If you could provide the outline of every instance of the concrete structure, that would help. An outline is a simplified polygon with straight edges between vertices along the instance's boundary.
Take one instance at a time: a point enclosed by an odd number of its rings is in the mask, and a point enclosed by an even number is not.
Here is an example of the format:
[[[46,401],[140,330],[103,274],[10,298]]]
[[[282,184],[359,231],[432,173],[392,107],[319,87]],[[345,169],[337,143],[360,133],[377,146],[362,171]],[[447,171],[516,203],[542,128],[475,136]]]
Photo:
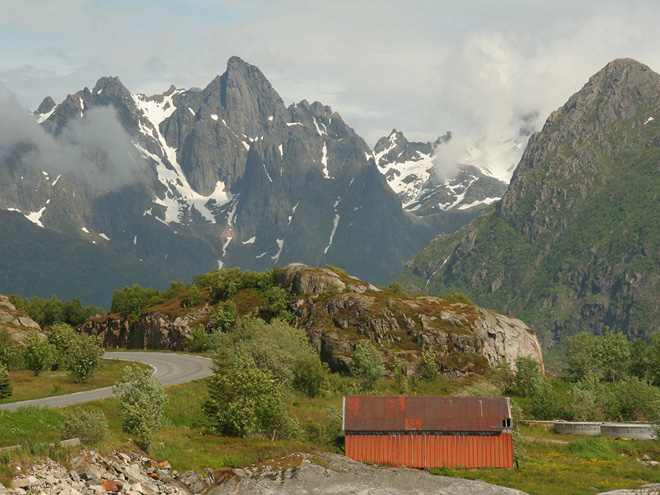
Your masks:
[[[513,468],[513,453],[510,404],[509,398],[495,397],[434,397],[412,396],[382,397],[344,396],[344,422],[346,455],[354,460],[379,464],[420,468],[443,467],[441,466],[474,468],[487,467]]]
[[[600,431],[601,435],[610,437],[631,439],[634,440],[651,440],[655,438],[652,431],[653,425],[641,423],[602,423],[600,426]]]
[[[572,422],[556,421],[554,427],[556,433],[566,435],[571,434],[578,435],[597,436],[601,435],[601,423],[597,422]]]

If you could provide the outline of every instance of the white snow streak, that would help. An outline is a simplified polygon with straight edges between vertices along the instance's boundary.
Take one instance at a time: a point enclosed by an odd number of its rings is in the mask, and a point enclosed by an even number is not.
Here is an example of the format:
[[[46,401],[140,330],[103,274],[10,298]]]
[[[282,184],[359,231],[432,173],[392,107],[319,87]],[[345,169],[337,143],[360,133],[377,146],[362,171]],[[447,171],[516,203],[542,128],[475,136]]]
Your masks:
[[[104,233],[101,233],[98,235],[107,241],[110,241],[110,238]]]
[[[138,236],[136,234],[134,237],[133,244],[136,245],[137,245]]]
[[[267,177],[269,181],[270,182],[272,183],[273,181],[271,177],[266,168],[265,162],[262,161],[262,164]]]
[[[325,141],[323,145],[321,164],[322,162],[323,168],[323,173],[325,178],[328,179],[333,179],[333,178],[329,173],[328,167],[327,152],[327,147]]]
[[[59,174],[52,184],[51,185],[51,186],[55,186],[59,180],[62,174]]]
[[[653,117],[649,117],[644,123],[643,125],[649,124],[648,123],[653,121],[654,119]]]
[[[233,237],[229,236],[224,244],[222,248],[223,254],[224,257],[226,254],[226,250],[230,243]]]
[[[325,130],[321,130],[317,121],[315,117],[313,117],[313,121],[316,128],[317,132],[319,135],[319,136],[323,136],[325,133],[327,136],[327,132]],[[322,122],[321,124],[325,129],[325,126]]]
[[[81,230],[86,233],[89,234],[89,230],[87,228],[83,227],[82,226]]]
[[[267,252],[264,252],[259,255],[255,256],[256,259],[260,259],[261,258],[267,254]]]
[[[277,243],[279,247],[278,251],[275,256],[272,256],[271,259],[272,259],[277,263],[281,254],[284,242],[284,239],[276,239],[276,243]]]
[[[58,106],[54,106],[50,111],[44,114],[40,114],[37,120],[37,121],[40,125],[42,123],[50,117],[55,111],[57,107]]]
[[[214,202],[218,207],[231,200],[232,196],[225,188],[224,182],[218,181],[214,190],[209,196],[204,196],[196,192],[189,184],[176,158],[176,150],[168,145],[159,128],[160,123],[170,116],[176,109],[172,100],[174,94],[164,97],[162,101],[149,100],[143,95],[133,96],[134,101],[151,125],[147,127],[141,120],[140,129],[143,134],[155,138],[158,142],[172,168],[168,167],[158,156],[147,151],[137,143],[133,143],[138,150],[145,156],[155,161],[159,181],[168,188],[164,198],[156,198],[154,202],[165,207],[165,223],[179,222],[184,208],[195,208],[208,222],[215,223],[215,219],[208,206],[209,202]],[[180,92],[184,90],[176,90]]]
[[[286,123],[287,126],[293,126],[298,125],[302,126],[303,124],[298,122],[295,122],[291,123]]]
[[[464,210],[480,205],[489,205],[499,200],[501,198],[497,197],[490,197],[482,200],[473,202],[474,203],[460,205],[457,209],[460,210]]]
[[[299,204],[299,202],[297,202],[296,205],[293,206],[291,215],[288,218],[288,222],[287,226],[291,225],[292,219]]]
[[[245,241],[244,241],[241,243],[245,245],[248,244],[253,244],[256,240],[256,236],[254,236],[249,239]]]
[[[337,207],[341,201],[341,198],[339,198],[335,201],[334,206],[335,216],[333,222],[333,228],[330,234],[329,242],[324,250],[324,254],[328,254],[327,253],[333,242],[333,239],[337,229],[340,220],[340,216],[337,211]]]

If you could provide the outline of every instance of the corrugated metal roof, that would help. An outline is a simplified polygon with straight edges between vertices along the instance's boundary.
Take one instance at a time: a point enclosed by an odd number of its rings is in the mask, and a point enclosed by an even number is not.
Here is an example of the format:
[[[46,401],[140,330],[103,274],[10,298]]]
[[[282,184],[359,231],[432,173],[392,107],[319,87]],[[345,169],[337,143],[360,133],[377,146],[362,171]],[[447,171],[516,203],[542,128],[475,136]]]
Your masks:
[[[511,416],[509,398],[497,397],[446,397],[412,396],[379,397],[373,396],[345,396],[344,401],[344,430],[349,431],[449,431],[492,432],[505,426],[505,421]]]

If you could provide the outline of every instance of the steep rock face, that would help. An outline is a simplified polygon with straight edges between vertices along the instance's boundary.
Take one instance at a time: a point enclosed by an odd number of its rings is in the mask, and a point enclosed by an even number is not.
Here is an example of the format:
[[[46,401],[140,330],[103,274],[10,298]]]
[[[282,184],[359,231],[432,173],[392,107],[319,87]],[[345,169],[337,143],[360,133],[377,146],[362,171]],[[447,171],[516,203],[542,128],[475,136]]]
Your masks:
[[[16,342],[22,342],[33,329],[41,333],[41,327],[24,313],[17,310],[15,306],[10,302],[8,296],[0,295],[0,329],[6,329]]]
[[[181,317],[173,318],[161,313],[143,315],[132,321],[126,318],[105,318],[98,320],[93,319],[86,322],[79,330],[84,334],[101,336],[103,347],[110,348],[162,350],[172,350],[179,351],[183,350],[186,340],[193,330],[189,325],[192,321],[198,321],[204,314],[208,313],[208,307]]]
[[[512,363],[520,356],[532,357],[542,365],[541,348],[533,332],[520,320],[480,308],[463,304],[453,304],[438,298],[426,296],[404,296],[381,290],[376,290],[350,276],[297,264],[285,267],[277,281],[292,293],[297,325],[305,330],[325,361],[336,371],[347,371],[353,351],[359,343],[369,341],[374,342],[390,364],[396,358],[413,363],[410,372],[414,372],[423,352],[429,349],[435,351],[439,370],[449,375],[461,374],[470,371],[480,371],[502,359]],[[325,292],[310,292],[310,287],[320,288]]]
[[[562,107],[550,116],[541,132],[533,135],[503,200],[456,234],[437,237],[425,251],[408,264],[400,280],[405,285],[438,294],[459,290],[483,305],[519,316],[532,324],[543,337],[544,344],[549,346],[566,335],[582,330],[600,332],[607,326],[633,337],[647,336],[660,330],[657,302],[660,296],[660,262],[656,247],[660,239],[660,230],[654,213],[660,193],[657,165],[660,161],[657,120],[660,116],[660,76],[638,62],[623,58],[608,64]]]

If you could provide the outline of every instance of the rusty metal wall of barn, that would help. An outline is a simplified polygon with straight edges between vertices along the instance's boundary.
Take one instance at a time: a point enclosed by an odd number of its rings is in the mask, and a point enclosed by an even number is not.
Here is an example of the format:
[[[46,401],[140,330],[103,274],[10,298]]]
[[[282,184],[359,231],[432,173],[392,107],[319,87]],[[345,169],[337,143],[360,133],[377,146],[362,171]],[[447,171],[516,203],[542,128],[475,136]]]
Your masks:
[[[512,434],[505,432],[496,434],[474,433],[417,433],[393,432],[380,434],[368,433],[347,434],[345,438],[345,451],[347,456],[356,461],[395,466],[403,466],[416,468],[449,467],[480,468],[484,467],[505,468],[513,468],[513,453]]]

